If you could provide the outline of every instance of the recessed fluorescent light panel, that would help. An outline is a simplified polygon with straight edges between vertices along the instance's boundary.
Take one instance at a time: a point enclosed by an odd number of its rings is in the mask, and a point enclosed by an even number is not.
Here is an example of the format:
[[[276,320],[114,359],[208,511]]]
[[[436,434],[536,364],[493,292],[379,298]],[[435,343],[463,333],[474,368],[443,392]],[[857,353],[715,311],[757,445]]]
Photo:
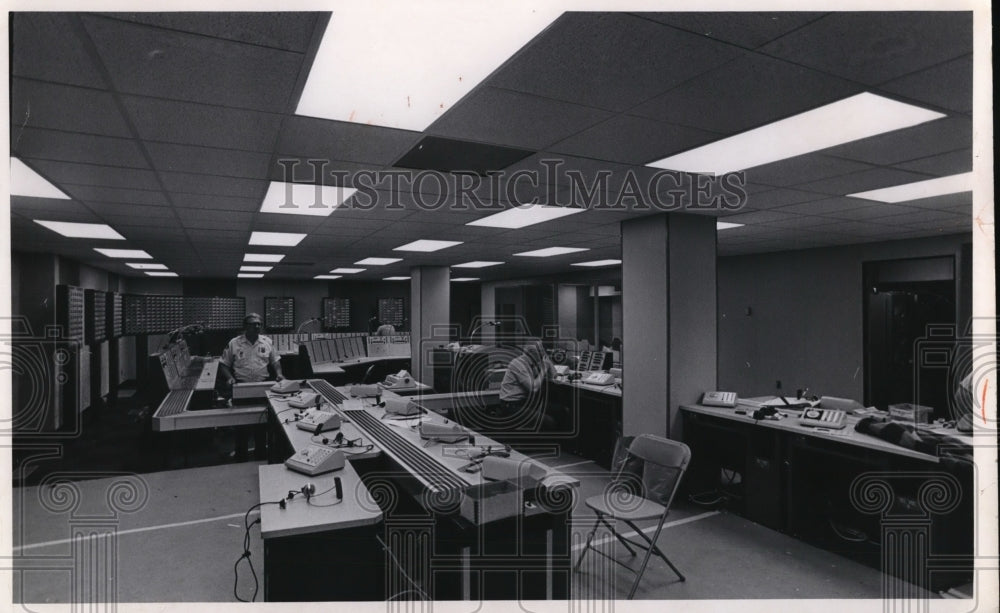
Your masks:
[[[108,257],[114,258],[131,259],[153,259],[152,256],[143,250],[125,249],[94,248],[94,250]]]
[[[471,261],[465,263],[453,265],[452,268],[482,268],[504,264],[504,262],[482,261]]]
[[[355,262],[355,264],[360,265],[374,265],[379,266],[392,264],[403,260],[400,258],[388,258],[370,257],[359,261]]]
[[[476,281],[480,280],[480,278],[468,277],[457,277],[450,280],[453,282],[465,282]]]
[[[330,273],[339,274],[354,274],[362,272],[367,269],[361,268],[337,268],[330,271]]]
[[[244,278],[248,279],[255,278],[261,278],[264,276],[263,273],[238,273],[237,278]]]
[[[498,20],[494,6],[484,3],[412,3],[397,1],[370,3],[342,3],[328,24],[297,107],[296,114],[327,119],[422,131],[556,18],[562,11],[543,3],[520,1],[504,4],[504,17]],[[409,66],[434,67],[428,70],[400,70],[401,59]],[[373,84],[368,87],[350,86],[359,83]],[[385,18],[390,5],[392,18]]]
[[[273,266],[242,265],[239,270],[239,272],[268,272],[272,270]]]
[[[598,267],[615,265],[619,265],[623,262],[618,259],[606,259],[602,260],[598,260],[571,264],[572,266],[593,267]]]
[[[965,174],[954,175],[858,193],[848,194],[848,197],[860,198],[888,203],[895,203],[969,191],[973,190],[973,178],[972,173],[963,173]]]
[[[152,277],[178,277],[177,273],[172,272],[154,271],[146,271],[145,274]]]
[[[102,224],[33,220],[37,223],[63,236],[71,238],[84,238],[118,240],[125,240],[125,237],[106,224]]]
[[[651,167],[688,172],[721,174],[746,169],[911,126],[944,117],[943,114],[865,92],[830,104],[648,164]]]
[[[272,232],[267,232],[253,231],[249,241],[249,245],[280,246],[296,246],[305,238],[306,234],[294,233]]]
[[[527,252],[515,253],[516,256],[537,257],[549,257],[585,251],[590,250],[586,248],[552,247],[546,248]]]
[[[432,252],[462,244],[460,241],[428,240],[422,239],[400,246],[392,250],[399,251],[428,252]]]
[[[549,221],[582,212],[586,209],[580,208],[529,204],[520,206],[467,223],[466,225],[513,229],[517,229]]]
[[[268,213],[296,215],[327,216],[354,194],[357,190],[353,188],[295,183],[271,182],[259,212]]]
[[[717,230],[723,230],[730,229],[738,227],[741,227],[745,224],[741,224],[732,222],[717,221]]]
[[[69,199],[71,198],[18,159],[11,157],[10,161],[11,177],[10,191],[11,195],[33,197],[60,199]]]
[[[244,255],[243,262],[267,262],[276,263],[281,261],[285,257],[284,254],[270,254],[248,253]]]
[[[339,275],[318,275],[313,278],[315,279],[328,280],[332,280],[341,278],[341,276]]]
[[[167,270],[167,266],[162,264],[156,263],[125,263],[128,267],[139,270]]]
[[[408,276],[390,276],[392,277],[387,277],[383,278],[383,280],[388,281],[401,281],[408,280],[411,278]]]

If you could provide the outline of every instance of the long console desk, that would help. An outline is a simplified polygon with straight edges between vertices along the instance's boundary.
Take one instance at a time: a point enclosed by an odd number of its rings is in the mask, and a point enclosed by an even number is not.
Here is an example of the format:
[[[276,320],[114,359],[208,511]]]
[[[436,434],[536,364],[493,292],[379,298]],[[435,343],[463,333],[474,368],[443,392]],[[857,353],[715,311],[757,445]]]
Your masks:
[[[548,402],[564,407],[570,416],[571,435],[565,439],[569,450],[606,468],[610,468],[615,445],[622,433],[622,388],[616,385],[599,386],[584,383],[578,379],[573,381],[563,378],[556,378],[549,381],[550,398]]]
[[[386,569],[384,585],[369,582],[366,594],[351,593],[351,599],[380,600],[397,596],[405,598],[427,597],[439,600],[498,599],[568,599],[571,567],[568,518],[579,482],[511,450],[508,459],[521,464],[521,478],[491,481],[478,472],[463,471],[481,450],[501,451],[505,446],[472,431],[463,432],[462,440],[443,442],[421,438],[420,423],[450,426],[454,423],[431,409],[409,418],[392,418],[371,399],[349,398],[349,388],[337,388],[322,380],[310,380],[308,385],[327,400],[329,407],[341,415],[344,440],[360,440],[361,447],[342,448],[349,461],[347,467],[361,476],[359,485],[350,472],[343,472],[344,501],[353,496],[362,507],[384,514],[371,539],[353,529],[354,551],[369,561],[376,555]],[[306,445],[334,439],[336,431],[313,434],[297,429],[293,411],[287,411],[287,399],[270,395],[271,461],[282,461]],[[284,589],[265,593],[267,600],[344,600],[344,594],[331,581],[312,583],[308,594]],[[267,551],[283,550],[282,562],[294,559],[294,550],[308,547],[308,541],[284,541],[289,538],[303,539],[302,532],[288,538],[273,528],[273,514],[261,521]],[[348,526],[329,523],[330,513],[339,516],[339,509],[316,509],[314,532],[330,542],[339,542]],[[266,586],[291,585],[296,567],[270,559],[265,560]],[[276,472],[296,483],[310,479],[281,467]],[[382,398],[406,401],[387,390]]]
[[[684,440],[692,450],[692,462],[686,477],[687,488],[697,497],[713,492],[728,503],[728,507],[751,520],[880,569],[912,584],[937,591],[965,583],[971,579],[975,490],[972,466],[964,462],[943,462],[939,457],[908,449],[853,429],[859,418],[849,415],[845,429],[824,431],[798,424],[798,412],[788,411],[785,419],[755,419],[736,413],[735,409],[690,405],[681,407],[684,419]],[[961,442],[961,435],[951,430],[947,434]]]

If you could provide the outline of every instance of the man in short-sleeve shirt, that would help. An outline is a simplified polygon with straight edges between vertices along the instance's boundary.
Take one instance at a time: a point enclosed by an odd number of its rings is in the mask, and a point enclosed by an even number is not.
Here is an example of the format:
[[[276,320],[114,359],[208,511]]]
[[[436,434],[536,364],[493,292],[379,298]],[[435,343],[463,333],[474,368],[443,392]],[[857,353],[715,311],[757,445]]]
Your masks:
[[[280,357],[269,337],[260,335],[261,317],[255,313],[249,313],[244,320],[245,333],[232,339],[223,352],[220,362],[220,367],[226,379],[227,385],[230,389],[235,382],[259,382],[269,379],[268,365],[273,367],[278,381],[283,379],[280,362]]]

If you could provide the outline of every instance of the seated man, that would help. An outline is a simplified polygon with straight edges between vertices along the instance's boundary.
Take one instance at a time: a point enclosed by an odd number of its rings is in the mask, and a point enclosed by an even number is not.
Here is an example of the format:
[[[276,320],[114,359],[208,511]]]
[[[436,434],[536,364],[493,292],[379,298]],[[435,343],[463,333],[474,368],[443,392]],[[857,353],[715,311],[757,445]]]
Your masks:
[[[545,415],[543,387],[546,381],[554,375],[554,367],[543,349],[541,341],[535,340],[522,347],[523,353],[512,360],[508,365],[506,373],[501,383],[499,395],[501,410],[500,416],[509,421],[511,429],[537,429],[540,424],[550,429],[555,420]]]
[[[237,382],[260,382],[270,378],[269,367],[273,369],[277,382],[283,379],[279,355],[269,337],[260,334],[262,319],[257,313],[250,313],[244,319],[244,333],[230,340],[221,357],[219,368],[224,384],[222,390],[225,397],[232,398],[232,386]]]

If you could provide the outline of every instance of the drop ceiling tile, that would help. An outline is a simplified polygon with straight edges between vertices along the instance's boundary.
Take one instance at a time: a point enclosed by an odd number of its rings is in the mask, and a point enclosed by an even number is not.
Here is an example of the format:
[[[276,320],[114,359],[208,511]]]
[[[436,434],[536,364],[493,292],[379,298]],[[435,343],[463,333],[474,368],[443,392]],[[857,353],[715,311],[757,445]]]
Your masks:
[[[120,92],[275,112],[288,112],[293,88],[303,61],[303,55],[273,49],[127,23],[94,16],[84,16],[82,20],[109,72],[113,75],[115,88]]]
[[[826,217],[811,215],[803,215],[797,214],[792,217],[786,219],[769,221],[765,225],[773,227],[783,228],[804,229],[820,231],[826,226],[837,222],[837,220]]]
[[[22,158],[34,158],[137,168],[149,168],[137,144],[133,140],[32,128],[18,129],[12,130],[11,155]]]
[[[923,173],[936,176],[944,176],[963,173],[972,171],[973,160],[971,147],[959,150],[921,158],[895,164],[894,166],[899,169]]]
[[[746,205],[757,209],[769,209],[797,203],[829,198],[827,195],[818,193],[792,189],[776,189],[768,191],[748,194],[746,201]]]
[[[611,117],[610,113],[602,110],[495,88],[481,86],[455,105],[427,129],[425,133],[458,139],[502,145],[532,150],[539,150]]]
[[[969,232],[973,230],[974,223],[971,218],[957,216],[938,220],[918,221],[906,224],[907,228],[918,230],[928,230],[940,233],[952,233]]]
[[[23,214],[30,217],[36,212],[44,212],[47,214],[54,214],[71,213],[82,210],[88,210],[88,208],[77,201],[64,199],[28,197],[27,196],[11,195],[10,200],[11,212],[19,214]]]
[[[177,218],[172,207],[166,206],[148,206],[132,204],[118,203],[91,202],[87,205],[97,214],[112,220],[116,220],[132,225],[148,224],[153,227],[176,220]]]
[[[202,104],[133,96],[122,96],[122,101],[140,137],[144,140],[222,148],[267,152],[272,151],[282,120],[282,115]]]
[[[764,53],[870,85],[881,83],[972,52],[972,12],[888,12],[853,12],[831,13],[762,47]]]
[[[823,150],[823,154],[881,165],[891,165],[899,162],[916,159],[969,147],[972,145],[972,123],[970,118],[950,117],[932,121],[909,128],[898,130]]]
[[[158,173],[166,188],[170,193],[179,192],[191,194],[216,195],[223,196],[256,199],[258,203],[262,201],[268,185],[268,181],[185,173],[159,171]]]
[[[80,200],[89,201],[111,202],[160,206],[167,206],[168,203],[163,193],[159,191],[152,191],[114,188],[97,186],[64,184],[63,189],[70,195]]]
[[[863,90],[859,85],[782,60],[758,55],[748,55],[682,84],[664,94],[645,103],[630,111],[635,114],[727,135],[735,134],[800,113],[851,96]]]
[[[822,16],[824,13],[796,12],[711,13],[701,12],[683,12],[669,13],[643,12],[636,15],[702,36],[727,42],[750,49],[756,48],[806,24]]]
[[[66,13],[32,12],[10,13],[11,71],[13,75],[90,87],[103,88],[107,87],[86,48],[78,36],[75,26],[77,16]]]
[[[56,208],[42,208],[34,209],[30,207],[19,207],[12,211],[15,215],[19,215],[28,220],[39,220],[69,222],[86,223],[104,223],[103,219],[96,215],[91,211],[78,203],[74,203],[76,207]],[[53,232],[52,230],[39,226],[44,232]]]
[[[170,198],[175,206],[185,208],[226,210],[231,211],[255,212],[260,210],[262,201],[257,198],[246,198],[212,195],[183,193],[179,192],[170,192]]]
[[[157,170],[177,172],[185,172],[241,178],[262,178],[266,176],[270,155],[265,153],[258,153],[224,149],[156,143],[146,143],[146,147]]]
[[[942,211],[926,209],[918,209],[912,208],[905,214],[885,221],[889,221],[909,225],[926,222],[937,221],[941,222],[948,221],[959,223],[969,223],[971,228],[972,217],[968,215],[957,214],[949,211]]]
[[[547,147],[551,151],[584,157],[588,157],[626,164],[644,164],[719,139],[718,134],[641,117],[619,115]]]
[[[146,13],[123,12],[119,13],[102,13],[106,17],[146,24],[166,29],[201,34],[206,36],[242,42],[264,47],[272,47],[302,53],[306,51],[317,20],[321,20],[325,23],[327,15],[322,13],[262,12],[218,12],[214,13],[172,12]]]
[[[62,162],[56,162],[41,160],[33,160],[32,165],[44,175],[52,181],[59,184],[66,183],[146,190],[159,190],[160,186],[154,172],[147,170]]]
[[[899,203],[907,207],[914,208],[937,210],[954,209],[960,209],[971,213],[973,204],[972,197],[972,191],[960,193],[938,196]]]
[[[565,13],[545,31],[488,80],[489,85],[620,112],[625,110],[683,81],[732,59],[737,54],[730,46],[716,44],[703,38],[624,13]]]
[[[780,161],[751,168],[745,171],[747,180],[757,184],[767,184],[781,187],[834,177],[872,168],[869,164],[814,153],[795,157]]]
[[[278,151],[300,157],[383,165],[390,164],[416,143],[420,136],[420,132],[298,116],[289,116],[285,120],[278,144]]]
[[[874,222],[852,221],[842,221],[823,226],[821,231],[847,235],[853,237],[868,238],[885,237],[901,231],[906,231],[905,227],[901,229],[899,225],[895,226],[888,224]]]
[[[916,102],[955,111],[966,113],[972,113],[972,93],[973,89],[972,66],[972,59],[970,55],[923,70],[882,84],[879,89],[908,98]]]
[[[789,213],[805,215],[820,215],[840,212],[842,211],[866,207],[872,205],[872,201],[854,198],[840,197],[833,197],[824,199],[784,206],[777,210],[785,213]]]
[[[11,79],[11,128],[15,131],[23,127],[37,127],[118,137],[129,138],[131,134],[117,107],[111,94],[107,92],[71,86],[20,79]]]
[[[826,217],[854,221],[864,221],[901,215],[911,213],[913,210],[903,206],[885,203],[880,203],[869,206],[825,211],[821,214]],[[890,222],[895,222],[897,218],[890,220],[883,219],[883,223]]]
[[[268,163],[266,177],[270,181],[305,183],[335,186],[355,187],[355,177],[360,172],[370,173],[376,171],[372,165],[338,160],[330,160],[319,158],[302,157],[284,153],[280,153],[270,159]],[[379,175],[365,177],[360,185],[370,189],[378,187],[377,181],[383,178]],[[313,164],[308,163],[310,159],[314,160]]]
[[[478,175],[486,175],[492,172],[496,172],[531,155],[532,151],[516,148],[491,145],[481,143],[449,139],[433,136],[425,136],[393,164],[398,167],[414,169],[422,171],[429,170],[441,173],[472,173]],[[446,186],[450,184],[449,178],[456,175],[442,176],[442,184]]]
[[[797,216],[792,213],[786,212],[779,210],[771,210],[767,211],[753,211],[724,217],[727,223],[756,224],[787,220]],[[729,233],[728,229],[725,233]]]
[[[928,178],[927,176],[914,173],[885,168],[877,168],[806,183],[794,186],[801,189],[836,195],[843,195],[920,181]]]
[[[122,233],[130,240],[141,241],[147,241],[157,243],[187,243],[188,235],[184,228],[177,224],[176,219],[172,219],[168,222],[159,220],[149,221],[145,224],[132,224],[127,222],[132,220],[128,219],[117,225]],[[161,221],[156,225],[152,224]]]

